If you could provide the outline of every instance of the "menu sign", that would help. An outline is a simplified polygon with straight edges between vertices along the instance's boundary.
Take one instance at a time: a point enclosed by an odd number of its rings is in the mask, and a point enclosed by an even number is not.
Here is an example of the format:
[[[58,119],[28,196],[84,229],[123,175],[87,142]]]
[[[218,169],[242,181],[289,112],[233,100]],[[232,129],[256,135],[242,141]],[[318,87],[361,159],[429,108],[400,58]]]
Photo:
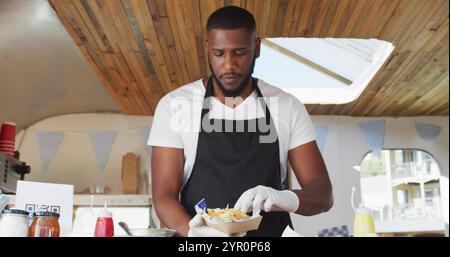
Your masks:
[[[72,227],[73,199],[74,185],[57,184],[23,181],[18,181],[17,187],[15,208],[25,210],[31,213],[41,211],[55,212],[60,214],[59,222],[61,229],[61,236],[71,233]]]

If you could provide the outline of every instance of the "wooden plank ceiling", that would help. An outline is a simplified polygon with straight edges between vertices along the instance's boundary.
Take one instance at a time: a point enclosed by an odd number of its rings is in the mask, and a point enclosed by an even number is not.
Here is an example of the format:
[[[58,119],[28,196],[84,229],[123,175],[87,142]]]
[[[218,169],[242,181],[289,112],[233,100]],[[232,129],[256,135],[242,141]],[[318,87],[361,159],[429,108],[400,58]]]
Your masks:
[[[216,9],[225,5],[235,5],[244,7],[253,13],[257,21],[259,36],[264,37],[297,37],[376,38],[392,42],[397,48],[359,98],[351,103],[340,105],[307,105],[308,111],[314,115],[389,116],[430,115],[449,115],[449,47],[448,43],[449,23],[449,0],[168,0],[50,0],[64,26],[125,114],[152,115],[159,100],[166,93],[182,85],[209,75],[207,62],[202,45],[207,17]]]

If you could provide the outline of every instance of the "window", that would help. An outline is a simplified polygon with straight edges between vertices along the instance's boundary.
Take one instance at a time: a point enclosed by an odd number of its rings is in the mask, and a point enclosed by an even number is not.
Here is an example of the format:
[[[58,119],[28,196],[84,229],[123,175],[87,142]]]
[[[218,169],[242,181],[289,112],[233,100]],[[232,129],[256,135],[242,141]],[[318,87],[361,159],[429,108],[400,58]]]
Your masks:
[[[373,176],[382,175],[386,173],[385,160],[384,154],[379,157],[375,155],[371,154],[370,155],[366,155],[366,156],[361,164],[360,171],[361,169],[361,176],[364,177],[371,177]]]
[[[355,100],[363,91],[393,51],[394,47],[390,42],[374,39],[348,39],[326,38],[268,38],[262,40],[261,54],[257,61],[254,74],[268,83],[281,88],[285,91],[295,96],[305,104],[343,104]]]
[[[405,205],[408,204],[408,192],[405,190],[399,189],[401,190],[397,190],[397,204],[401,204]]]
[[[433,202],[434,192],[432,189],[426,189],[425,192],[425,202],[430,203],[432,203]]]
[[[371,209],[377,214],[373,215],[378,222],[412,221],[419,220],[431,220],[442,219],[442,215],[440,185],[440,170],[439,166],[433,157],[428,153],[420,150],[412,149],[383,149],[379,157],[370,151],[363,159],[360,165],[354,168],[360,171],[361,177],[361,192],[364,205]]]

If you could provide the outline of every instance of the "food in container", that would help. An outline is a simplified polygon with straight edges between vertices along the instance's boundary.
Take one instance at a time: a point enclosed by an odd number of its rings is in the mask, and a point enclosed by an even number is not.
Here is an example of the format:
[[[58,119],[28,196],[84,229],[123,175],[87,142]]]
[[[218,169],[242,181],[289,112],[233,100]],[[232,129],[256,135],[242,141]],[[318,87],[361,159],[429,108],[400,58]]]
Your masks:
[[[246,232],[254,230],[257,230],[259,226],[262,219],[261,215],[250,216],[238,210],[231,208],[220,208],[208,209],[205,199],[202,199],[195,207],[196,212],[201,214],[207,226],[212,227],[221,231],[228,234],[233,234]]]
[[[208,208],[207,211],[207,215],[212,219],[216,218],[225,221],[238,221],[249,217],[247,214],[235,209],[227,208],[223,209],[219,208],[212,209]]]
[[[48,212],[42,211],[34,213],[34,218],[29,230],[29,237],[59,237],[60,235],[59,214],[54,212]]]

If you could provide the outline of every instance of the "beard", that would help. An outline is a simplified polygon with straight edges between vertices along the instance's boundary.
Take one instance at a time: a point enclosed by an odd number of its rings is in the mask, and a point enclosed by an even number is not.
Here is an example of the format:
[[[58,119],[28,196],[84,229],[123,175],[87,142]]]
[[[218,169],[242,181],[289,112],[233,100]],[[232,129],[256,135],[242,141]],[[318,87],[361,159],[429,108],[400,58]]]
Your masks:
[[[208,58],[208,63],[214,80],[219,88],[222,92],[225,97],[235,97],[240,96],[247,86],[252,76],[256,62],[256,55],[254,55],[249,71],[248,71],[243,80],[240,84],[238,88],[230,90],[225,88],[223,84],[222,84],[212,68],[212,66],[210,61]]]

